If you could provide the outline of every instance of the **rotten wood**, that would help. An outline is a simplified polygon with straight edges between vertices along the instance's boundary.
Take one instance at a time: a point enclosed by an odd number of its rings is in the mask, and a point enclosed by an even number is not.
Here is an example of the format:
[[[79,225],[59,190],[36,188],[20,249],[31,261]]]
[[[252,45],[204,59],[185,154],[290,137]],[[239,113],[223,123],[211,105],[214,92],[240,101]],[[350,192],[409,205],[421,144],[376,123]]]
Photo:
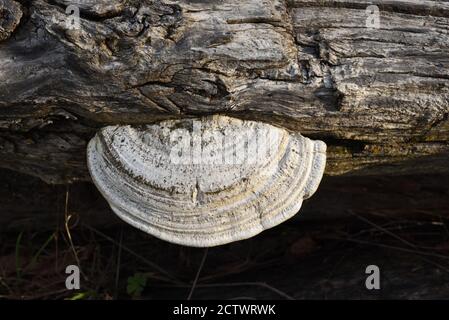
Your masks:
[[[327,175],[350,173],[355,175],[442,172],[449,172],[449,3],[438,1],[400,0],[322,0],[212,0],[152,1],[122,0],[111,2],[105,0],[79,1],[80,26],[73,29],[67,22],[66,7],[78,1],[54,0],[0,0],[0,166],[33,175],[53,184],[89,179],[85,162],[85,145],[100,127],[118,123],[135,124],[148,123],[170,118],[191,117],[214,113],[269,122],[326,142],[328,146]],[[380,29],[368,28],[366,7],[375,4],[380,8]]]

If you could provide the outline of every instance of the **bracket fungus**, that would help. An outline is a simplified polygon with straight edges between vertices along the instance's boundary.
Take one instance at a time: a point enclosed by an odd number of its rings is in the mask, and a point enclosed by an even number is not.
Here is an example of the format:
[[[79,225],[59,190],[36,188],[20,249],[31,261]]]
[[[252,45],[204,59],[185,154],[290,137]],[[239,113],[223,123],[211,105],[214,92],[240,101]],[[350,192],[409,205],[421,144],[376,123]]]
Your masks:
[[[290,218],[298,212],[304,199],[309,198],[316,190],[323,175],[326,159],[326,145],[321,141],[313,141],[299,134],[261,122],[241,120],[224,116],[210,116],[197,119],[168,120],[155,124],[140,126],[109,126],[101,129],[89,143],[87,153],[89,171],[96,186],[107,200],[115,213],[126,222],[150,234],[167,241],[183,245],[199,247],[209,247],[249,238]]]

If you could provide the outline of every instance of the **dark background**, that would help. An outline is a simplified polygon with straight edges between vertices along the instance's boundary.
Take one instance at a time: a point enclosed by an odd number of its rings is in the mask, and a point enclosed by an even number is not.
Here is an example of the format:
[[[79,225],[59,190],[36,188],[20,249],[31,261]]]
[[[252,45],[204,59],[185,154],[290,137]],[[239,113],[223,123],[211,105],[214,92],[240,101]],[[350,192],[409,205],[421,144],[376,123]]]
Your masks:
[[[48,185],[38,179],[6,170],[0,170],[0,297],[12,299],[177,299],[281,299],[445,299],[449,296],[449,188],[447,175],[336,177],[325,176],[317,193],[304,203],[302,210],[296,217],[251,239],[209,249],[189,248],[164,242],[122,223],[112,212],[105,201],[92,184],[83,182],[70,185]],[[70,291],[65,288],[65,267],[70,264],[81,265],[81,290]],[[365,268],[372,263],[380,267],[381,289],[369,291],[365,286]]]

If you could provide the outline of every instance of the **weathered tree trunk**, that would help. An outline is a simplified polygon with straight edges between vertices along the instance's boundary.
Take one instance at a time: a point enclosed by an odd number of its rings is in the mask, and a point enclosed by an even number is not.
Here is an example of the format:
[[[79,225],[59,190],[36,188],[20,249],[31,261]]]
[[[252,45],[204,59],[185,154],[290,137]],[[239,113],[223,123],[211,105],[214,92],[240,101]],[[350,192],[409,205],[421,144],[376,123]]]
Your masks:
[[[151,1],[123,0],[111,2],[105,0],[79,1],[80,15],[79,27],[66,23],[74,17],[65,13],[67,6],[78,1],[54,0],[0,0],[0,166],[40,177],[47,182],[58,183],[88,179],[85,158],[86,143],[99,127],[116,123],[139,124],[170,118],[188,117],[217,113],[273,123],[325,141],[328,145],[328,174],[378,174],[449,171],[449,31],[449,2],[406,0],[333,0],[323,1],[301,0],[210,0]],[[370,28],[367,6],[372,4],[380,6],[380,28]]]

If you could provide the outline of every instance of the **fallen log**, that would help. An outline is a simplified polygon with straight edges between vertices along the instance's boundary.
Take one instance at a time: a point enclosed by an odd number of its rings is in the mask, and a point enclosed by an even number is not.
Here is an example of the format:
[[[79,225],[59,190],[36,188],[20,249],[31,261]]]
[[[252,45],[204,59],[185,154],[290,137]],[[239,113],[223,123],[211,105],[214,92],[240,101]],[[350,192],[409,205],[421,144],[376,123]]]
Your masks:
[[[0,166],[33,175],[53,184],[89,179],[86,167],[85,150],[88,141],[100,127],[111,124],[143,124],[171,118],[194,117],[217,113],[253,120],[264,121],[326,142],[328,146],[327,174],[389,174],[448,172],[449,102],[449,4],[445,2],[408,0],[394,1],[334,0],[325,1],[295,0],[128,1],[122,0],[111,3],[102,0],[90,1],[43,0],[27,1],[1,0],[0,7]],[[379,26],[369,24],[376,11],[366,10],[370,4],[379,8]],[[78,10],[66,11],[70,4],[79,10],[79,21],[74,15]]]

